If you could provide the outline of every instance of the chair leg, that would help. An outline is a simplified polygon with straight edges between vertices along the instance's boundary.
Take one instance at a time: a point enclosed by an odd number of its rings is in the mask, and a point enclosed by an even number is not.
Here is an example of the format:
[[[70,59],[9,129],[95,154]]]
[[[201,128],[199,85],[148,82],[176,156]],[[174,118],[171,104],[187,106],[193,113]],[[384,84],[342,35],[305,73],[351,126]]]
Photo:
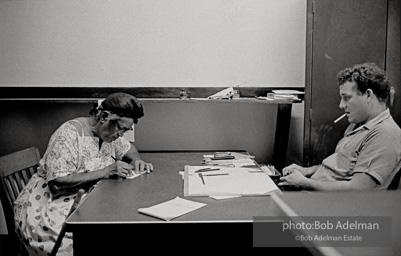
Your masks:
[[[61,243],[64,237],[66,230],[66,223],[64,222],[61,229],[54,246],[50,254],[50,256],[55,256],[57,253]],[[69,213],[68,213],[67,217],[71,215],[77,208],[85,191],[82,189],[81,188],[78,192],[76,197],[73,203]]]
[[[29,254],[26,249],[24,245],[22,244],[20,245],[19,256],[29,256]]]
[[[63,223],[62,227],[56,241],[50,254],[50,256],[55,256],[57,253],[61,243],[64,237],[66,230],[66,225],[67,224]]]

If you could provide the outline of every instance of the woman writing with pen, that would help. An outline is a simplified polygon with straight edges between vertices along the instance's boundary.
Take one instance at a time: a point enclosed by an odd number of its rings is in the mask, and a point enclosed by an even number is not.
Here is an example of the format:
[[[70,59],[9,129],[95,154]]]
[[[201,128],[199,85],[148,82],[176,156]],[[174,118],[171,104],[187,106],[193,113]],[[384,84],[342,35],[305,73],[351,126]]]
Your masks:
[[[142,106],[134,96],[123,93],[116,93],[108,96],[97,109],[91,110],[92,117],[81,117],[68,121],[59,127],[51,137],[47,148],[38,168],[38,173],[34,174],[14,203],[16,230],[30,255],[46,255],[51,251],[76,195],[79,189],[83,189],[88,192],[99,180],[115,177],[125,178],[134,172],[149,172],[153,170],[152,164],[142,161],[136,148],[128,141],[122,137],[125,132],[132,129],[132,125],[137,123],[144,114]],[[72,255],[72,236],[67,232],[58,251],[58,255]]]

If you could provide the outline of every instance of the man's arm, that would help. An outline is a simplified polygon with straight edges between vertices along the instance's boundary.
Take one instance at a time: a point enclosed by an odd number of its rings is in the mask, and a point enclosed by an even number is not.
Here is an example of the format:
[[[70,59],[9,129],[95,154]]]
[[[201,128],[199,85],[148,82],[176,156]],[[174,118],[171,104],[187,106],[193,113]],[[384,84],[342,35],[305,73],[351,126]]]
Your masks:
[[[304,177],[298,170],[294,170],[286,176],[280,178],[280,182],[279,185],[286,185],[297,186],[306,189],[310,190],[329,191],[333,191],[340,190],[344,191],[349,190],[369,190],[373,189],[376,184],[376,182],[373,177],[365,173],[355,173],[350,181],[325,181],[315,180],[308,178]]]
[[[282,171],[284,176],[290,174],[292,169],[295,169],[299,171],[306,177],[310,177],[315,173],[319,166],[320,165],[316,165],[309,167],[302,167],[296,164],[292,164],[284,168],[283,169]]]

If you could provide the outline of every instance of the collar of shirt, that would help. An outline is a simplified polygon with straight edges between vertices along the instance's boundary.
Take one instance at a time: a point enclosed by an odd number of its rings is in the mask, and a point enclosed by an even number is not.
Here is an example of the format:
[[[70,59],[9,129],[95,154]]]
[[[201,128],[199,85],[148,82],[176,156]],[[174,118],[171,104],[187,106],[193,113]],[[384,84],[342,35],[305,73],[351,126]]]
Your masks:
[[[370,130],[373,127],[384,120],[389,118],[390,116],[390,112],[388,108],[387,109],[371,120],[363,125],[354,130],[354,128],[356,124],[349,124],[351,125],[347,128],[346,135],[347,136],[351,135],[364,129]]]

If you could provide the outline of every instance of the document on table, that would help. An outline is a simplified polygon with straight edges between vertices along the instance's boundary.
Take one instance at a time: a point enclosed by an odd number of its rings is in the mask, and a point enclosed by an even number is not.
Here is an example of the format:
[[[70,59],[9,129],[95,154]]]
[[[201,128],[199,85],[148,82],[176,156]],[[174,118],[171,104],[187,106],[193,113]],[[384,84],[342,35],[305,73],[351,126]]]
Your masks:
[[[145,172],[140,173],[136,173],[132,172],[132,174],[127,176],[126,179],[133,179],[143,174]]]
[[[222,196],[239,195],[244,196],[267,195],[274,191],[280,191],[278,187],[269,176],[269,175],[262,170],[255,170],[255,168],[243,168],[215,166],[192,166],[186,165],[184,173],[184,196]],[[198,171],[201,169],[209,168],[213,169],[206,172]]]
[[[138,211],[140,213],[168,221],[183,215],[200,208],[207,204],[192,201],[178,197],[176,198],[150,207],[144,208],[139,208]]]
[[[133,179],[143,174],[148,173],[145,171],[141,172],[137,173],[136,174],[133,170],[132,173],[132,174],[127,176],[126,179]]]

